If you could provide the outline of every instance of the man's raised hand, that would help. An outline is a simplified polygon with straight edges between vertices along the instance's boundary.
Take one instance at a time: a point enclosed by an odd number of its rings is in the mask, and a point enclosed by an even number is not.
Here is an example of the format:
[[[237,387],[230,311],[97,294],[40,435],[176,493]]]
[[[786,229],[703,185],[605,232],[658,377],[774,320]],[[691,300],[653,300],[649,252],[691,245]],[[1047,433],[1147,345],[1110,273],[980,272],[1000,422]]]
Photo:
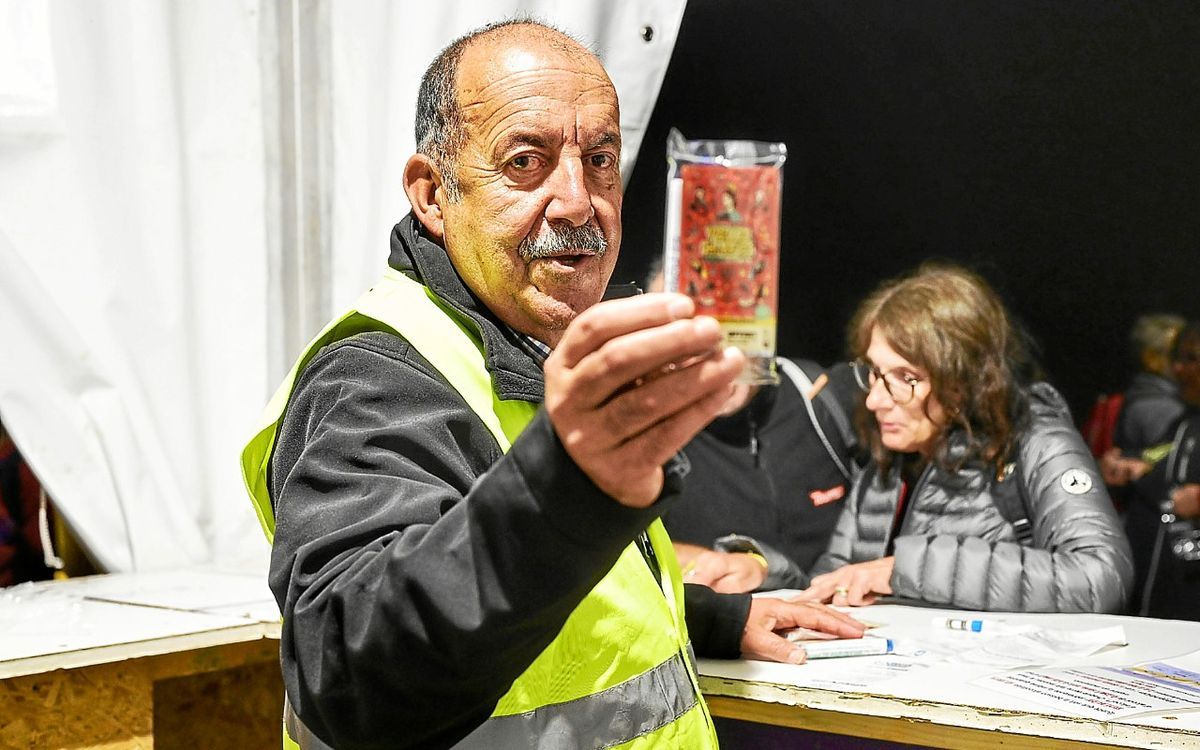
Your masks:
[[[715,319],[695,316],[693,301],[681,294],[647,295],[601,303],[586,310],[572,322],[545,366],[546,392],[545,405],[552,424],[569,455],[599,488],[626,506],[647,507],[660,495],[663,482],[662,465],[717,415],[746,359],[737,349],[720,349],[721,332]]]

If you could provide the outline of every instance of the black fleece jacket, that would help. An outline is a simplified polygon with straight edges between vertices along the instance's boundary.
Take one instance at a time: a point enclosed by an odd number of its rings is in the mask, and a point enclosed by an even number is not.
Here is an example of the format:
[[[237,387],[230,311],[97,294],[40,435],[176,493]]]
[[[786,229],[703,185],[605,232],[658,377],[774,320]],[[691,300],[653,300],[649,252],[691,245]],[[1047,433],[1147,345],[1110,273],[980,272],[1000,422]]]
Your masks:
[[[340,750],[352,748],[449,747],[484,721],[512,682],[556,635],[569,614],[612,565],[624,548],[678,496],[687,461],[669,463],[663,496],[648,509],[629,509],[602,493],[568,456],[542,410],[505,455],[488,430],[442,376],[404,339],[377,331],[336,342],[317,355],[300,376],[279,429],[269,477],[277,527],[269,580],[284,616],[281,653],[284,680],[292,707],[311,732]],[[421,234],[411,213],[392,230],[390,264],[426,284],[479,334],[495,391],[501,399],[543,400],[542,372],[458,278],[442,249]],[[688,627],[699,654],[735,657],[750,601],[746,596],[727,597],[688,586]]]

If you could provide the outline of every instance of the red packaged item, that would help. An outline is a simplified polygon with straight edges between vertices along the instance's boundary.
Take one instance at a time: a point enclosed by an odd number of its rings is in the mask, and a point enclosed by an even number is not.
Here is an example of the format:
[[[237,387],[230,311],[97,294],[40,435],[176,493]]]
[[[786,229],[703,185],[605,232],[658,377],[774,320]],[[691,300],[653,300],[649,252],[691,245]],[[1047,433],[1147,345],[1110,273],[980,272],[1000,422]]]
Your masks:
[[[674,128],[668,139],[669,172],[664,270],[664,288],[686,294],[695,301],[697,313],[718,319],[727,345],[737,346],[749,359],[740,383],[778,383],[775,365],[782,169],[786,156],[785,144],[753,141],[688,141]]]

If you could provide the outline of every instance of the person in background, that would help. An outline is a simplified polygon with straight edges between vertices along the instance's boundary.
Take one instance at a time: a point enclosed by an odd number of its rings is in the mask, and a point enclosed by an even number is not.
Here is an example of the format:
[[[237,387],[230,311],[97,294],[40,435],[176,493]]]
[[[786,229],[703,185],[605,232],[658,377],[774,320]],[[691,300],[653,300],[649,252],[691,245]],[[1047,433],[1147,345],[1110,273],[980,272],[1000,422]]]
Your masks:
[[[1170,440],[1170,431],[1185,410],[1173,372],[1171,354],[1177,334],[1184,324],[1183,317],[1169,314],[1141,315],[1136,321],[1130,335],[1131,354],[1139,368],[1123,395],[1123,401],[1113,434],[1113,448],[1102,456],[1099,463],[1107,484],[1112,488],[1124,488],[1144,474],[1155,460],[1161,458]],[[1127,491],[1119,490],[1121,498],[1120,507],[1126,507],[1131,499]]]
[[[1124,455],[1139,458],[1144,450],[1170,441],[1170,430],[1184,411],[1173,369],[1172,354],[1174,343],[1185,322],[1181,316],[1166,314],[1139,316],[1131,333],[1130,343],[1140,365],[1140,370],[1133,378],[1127,389],[1114,436],[1114,442]]]
[[[1139,613],[1150,603],[1143,594],[1161,524],[1160,503],[1164,489],[1159,482],[1152,480],[1139,489],[1138,482],[1166,456],[1171,444],[1172,434],[1187,408],[1180,395],[1173,355],[1178,335],[1185,322],[1182,317],[1166,314],[1139,316],[1131,333],[1130,344],[1140,368],[1124,394],[1124,399],[1113,434],[1113,447],[1098,460],[1102,473],[1122,511],[1125,530],[1133,553],[1135,576],[1129,604],[1130,611]]]
[[[854,474],[859,471],[852,417],[862,399],[850,369],[844,366],[825,372],[814,361],[779,359],[780,385],[737,386],[717,417],[683,449],[692,466],[679,501],[664,514],[663,522],[674,543],[687,582],[705,584],[720,592],[737,592],[808,587],[808,570],[826,547]],[[663,277],[660,262],[651,268],[645,287],[651,292],[662,291]]]
[[[44,540],[49,534],[49,517],[40,483],[21,455],[1,422],[0,425],[0,588],[28,581],[46,580],[53,576],[55,569],[48,564]],[[46,520],[46,533],[43,533],[43,516]]]
[[[1164,457],[1142,468],[1133,482],[1130,504],[1126,516],[1126,527],[1133,550],[1137,576],[1131,608],[1136,614],[1162,618],[1200,620],[1200,548],[1189,554],[1182,536],[1200,528],[1200,321],[1189,321],[1179,330],[1170,353],[1171,370],[1183,408],[1182,413],[1164,429],[1168,449]]]
[[[826,552],[816,564],[808,597],[841,605],[866,605],[884,594],[962,609],[1038,612],[1116,612],[1125,604],[1133,574],[1129,548],[1091,453],[1074,426],[1063,398],[1047,383],[1026,383],[1020,374],[1029,370],[1024,346],[997,294],[979,277],[957,266],[928,264],[907,276],[885,283],[861,304],[849,328],[849,344],[866,398],[861,433],[873,460],[855,483]]]
[[[687,469],[677,453],[718,411],[746,360],[737,350],[720,348],[720,328],[682,295],[648,295],[599,303],[620,249],[622,192],[618,103],[613,86],[597,58],[570,36],[532,20],[511,20],[486,27],[452,42],[432,63],[418,87],[417,152],[404,166],[404,185],[412,210],[392,231],[389,268],[379,282],[310,344],[272,402],[242,457],[243,475],[273,546],[269,581],[283,614],[281,649],[287,735],[305,748],[454,747],[464,748],[649,746],[707,748],[717,743],[689,654],[803,661],[804,650],[774,632],[794,626],[815,627],[843,637],[860,637],[864,626],[830,607],[722,594],[684,582],[659,516],[676,500]]]
[[[662,518],[671,536],[688,582],[706,584],[718,591],[735,592],[808,587],[809,569],[826,547],[854,474],[858,469],[849,418],[854,412],[853,394],[844,403],[817,364],[808,360],[779,360],[783,378],[778,386],[745,387],[736,392],[720,415],[683,449],[692,467],[681,498]],[[846,420],[846,433],[839,428],[839,420]]]

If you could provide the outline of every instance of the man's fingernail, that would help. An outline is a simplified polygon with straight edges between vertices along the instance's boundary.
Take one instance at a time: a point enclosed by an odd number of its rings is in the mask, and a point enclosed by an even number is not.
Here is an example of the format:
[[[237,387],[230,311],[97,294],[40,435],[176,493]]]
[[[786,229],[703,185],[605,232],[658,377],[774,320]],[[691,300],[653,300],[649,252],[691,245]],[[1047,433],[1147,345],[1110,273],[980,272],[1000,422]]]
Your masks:
[[[693,313],[694,305],[690,299],[682,296],[675,295],[668,304],[668,311],[672,318],[675,319],[690,317]]]
[[[795,648],[788,656],[787,663],[796,664],[803,664],[806,660],[806,653],[803,648]]]
[[[716,320],[708,316],[697,316],[692,319],[693,332],[698,335],[706,337],[720,336],[720,323]]]

